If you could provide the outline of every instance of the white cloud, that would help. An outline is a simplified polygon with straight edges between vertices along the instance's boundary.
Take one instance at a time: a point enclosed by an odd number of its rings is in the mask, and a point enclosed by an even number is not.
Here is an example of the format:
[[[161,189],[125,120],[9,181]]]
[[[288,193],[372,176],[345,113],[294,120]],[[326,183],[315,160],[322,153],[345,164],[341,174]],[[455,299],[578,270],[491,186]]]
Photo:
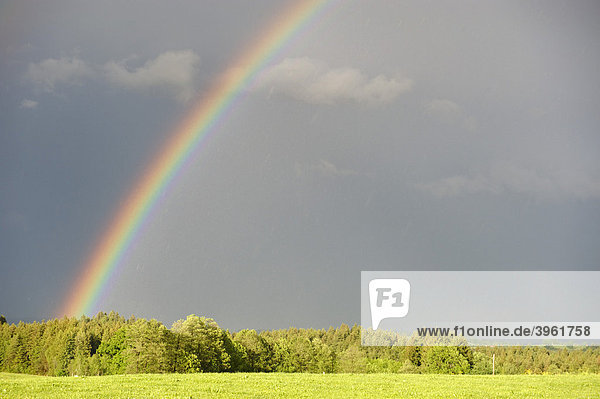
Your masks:
[[[531,195],[539,199],[552,200],[578,199],[582,200],[591,199],[600,199],[600,178],[594,178],[582,170],[569,170],[565,169],[551,170],[541,170],[523,167],[512,163],[504,162],[493,165],[487,173],[472,176],[462,175],[456,175],[418,186],[438,197],[452,197],[469,194],[480,193],[498,194],[508,192]]]
[[[261,74],[257,82],[256,88],[267,90],[271,93],[281,93],[305,102],[319,104],[331,104],[352,101],[359,103],[378,104],[390,102],[402,93],[410,90],[412,86],[412,80],[404,78],[389,78],[383,75],[370,78],[357,69],[348,67],[340,68],[330,68],[324,63],[308,58],[287,58],[280,63],[271,67]]]
[[[453,197],[465,194],[471,194],[479,192],[485,192],[498,193],[502,191],[500,187],[489,180],[489,178],[479,175],[471,177],[462,175],[456,175],[432,182],[418,185],[420,188],[438,197]]]
[[[25,75],[26,79],[33,83],[35,90],[47,92],[54,92],[59,85],[75,85],[80,84],[86,79],[100,75],[113,85],[128,89],[139,90],[154,88],[167,91],[181,101],[188,101],[195,93],[196,88],[195,81],[200,57],[191,50],[164,52],[154,59],[148,61],[142,66],[132,70],[128,68],[125,62],[110,61],[103,66],[97,66],[91,65],[77,57],[50,58],[37,63],[30,63]],[[21,107],[27,107],[23,103]]]
[[[450,100],[446,99],[435,99],[426,104],[426,108],[429,113],[434,114],[446,119],[453,119],[462,114],[461,107],[456,103]]]
[[[457,125],[460,125],[466,129],[472,131],[477,128],[477,122],[474,117],[467,115],[460,105],[448,99],[434,99],[425,104],[425,110],[427,114],[436,118],[445,123]]]
[[[93,69],[82,60],[76,57],[63,57],[58,59],[50,58],[37,63],[30,63],[26,73],[26,78],[31,81],[36,89],[47,92],[53,92],[57,85],[73,85],[80,84],[82,80],[93,75]]]
[[[25,77],[33,83],[36,89],[47,92],[54,92],[59,85],[73,85],[80,84],[86,79],[96,76],[103,78],[112,85],[126,89],[144,91],[154,89],[166,92],[183,102],[190,100],[196,94],[198,69],[201,58],[191,50],[167,51],[135,68],[130,67],[127,61],[110,61],[101,66],[89,64],[77,57],[50,58],[37,63],[30,63]],[[410,90],[413,84],[409,78],[379,76],[369,77],[355,67],[331,68],[324,63],[308,58],[289,58],[263,72],[254,88],[269,90],[270,93],[280,93],[306,102],[318,104],[332,104],[340,102],[354,102],[374,105],[391,102],[401,94]]]
[[[27,109],[34,109],[38,106],[38,102],[33,100],[27,99],[25,99],[21,102],[20,107],[20,108]]]
[[[330,178],[350,176],[360,176],[365,174],[349,169],[341,168],[328,161],[324,160],[320,160],[318,163],[312,164],[304,164],[296,163],[295,166],[296,175],[299,177],[303,177],[308,175],[315,174],[323,177]]]
[[[200,60],[199,56],[192,51],[187,50],[183,51],[174,51],[164,52],[154,59],[148,61],[141,67],[131,70],[126,66],[124,62],[119,63],[114,61],[108,62],[104,67],[105,75],[109,82],[117,86],[130,89],[143,89],[156,88],[166,90],[172,94],[179,100],[184,102],[190,99],[195,93],[196,88],[195,79]]]

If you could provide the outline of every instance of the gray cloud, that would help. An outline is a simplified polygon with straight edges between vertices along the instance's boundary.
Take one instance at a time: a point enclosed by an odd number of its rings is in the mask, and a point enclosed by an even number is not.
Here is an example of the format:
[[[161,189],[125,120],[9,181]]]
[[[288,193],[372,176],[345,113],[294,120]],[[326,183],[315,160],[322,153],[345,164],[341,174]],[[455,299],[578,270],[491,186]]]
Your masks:
[[[447,99],[434,99],[425,104],[425,109],[427,114],[436,118],[444,122],[445,123],[459,125],[468,130],[472,131],[477,128],[477,122],[474,117],[466,114],[462,107],[455,102]]]
[[[102,66],[92,65],[77,57],[50,58],[37,63],[30,63],[25,76],[34,86],[36,90],[44,92],[54,92],[59,85],[81,85],[85,79],[96,77],[104,78],[107,82],[115,86],[130,90],[142,91],[155,88],[166,92],[182,102],[188,101],[196,92],[196,81],[200,59],[198,55],[189,49],[182,51],[169,51],[159,54],[156,58],[149,60],[139,67],[134,69],[129,68],[126,61],[119,62],[112,60]],[[34,108],[33,100],[26,100],[20,105],[24,108]]]
[[[257,87],[273,93],[281,93],[305,102],[317,104],[331,104],[349,101],[374,105],[391,102],[402,93],[409,91],[412,87],[412,80],[405,78],[392,78],[381,75],[370,78],[358,69],[349,67],[331,68],[324,63],[314,59],[304,57],[302,58],[287,58],[280,63],[271,67],[260,76]]]
[[[455,175],[428,183],[419,185],[420,188],[438,197],[451,197],[479,193],[499,194],[504,193],[514,193],[530,195],[543,200],[596,199],[600,198],[600,179],[592,177],[584,171],[563,169],[553,170],[547,170],[524,167],[514,163],[502,162],[492,165],[487,173],[481,173],[473,175]]]
[[[183,102],[188,101],[195,93],[195,79],[197,75],[200,58],[197,54],[190,50],[172,51],[164,52],[154,59],[148,61],[142,66],[132,70],[123,62],[109,61],[104,67],[105,76],[109,82],[117,86],[129,89],[142,90],[153,88],[165,89],[172,94],[179,100]]]
[[[350,169],[341,168],[326,160],[320,160],[319,162],[312,164],[307,164],[295,163],[295,172],[298,177],[302,177],[314,174],[327,178],[343,177],[348,176],[364,176],[366,174]]]
[[[20,108],[27,109],[34,109],[38,106],[38,102],[33,100],[27,99],[23,99],[20,104]]]
[[[93,69],[85,62],[77,57],[63,57],[61,58],[49,58],[37,63],[30,63],[26,73],[26,79],[32,82],[36,90],[47,92],[54,92],[57,86],[62,85],[74,85],[79,84],[86,78],[94,75]]]

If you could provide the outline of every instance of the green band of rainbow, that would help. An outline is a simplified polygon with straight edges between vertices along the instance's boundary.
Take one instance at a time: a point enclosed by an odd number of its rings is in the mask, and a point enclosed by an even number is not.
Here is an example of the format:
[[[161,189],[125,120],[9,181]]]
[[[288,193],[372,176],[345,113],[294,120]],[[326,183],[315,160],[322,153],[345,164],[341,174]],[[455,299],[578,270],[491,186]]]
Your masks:
[[[301,0],[285,11],[265,33],[233,63],[226,74],[201,99],[187,116],[169,136],[169,140],[120,207],[89,258],[61,310],[59,315],[77,316],[94,312],[100,297],[130,244],[159,198],[190,155],[201,143],[243,90],[291,38],[312,20],[329,2],[322,0]]]

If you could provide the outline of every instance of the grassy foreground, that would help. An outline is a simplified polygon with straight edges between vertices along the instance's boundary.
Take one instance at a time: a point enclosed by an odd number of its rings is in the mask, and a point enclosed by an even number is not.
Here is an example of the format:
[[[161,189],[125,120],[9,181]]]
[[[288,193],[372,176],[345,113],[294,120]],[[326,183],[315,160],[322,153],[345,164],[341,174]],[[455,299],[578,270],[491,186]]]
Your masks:
[[[529,375],[507,376],[478,376],[371,374],[286,374],[282,373],[260,374],[179,374],[129,375],[94,377],[48,377],[0,373],[0,398],[200,398],[205,397],[228,398],[248,397],[259,398],[267,397],[282,398],[296,397],[305,398],[387,397],[421,398],[600,398],[600,375]]]

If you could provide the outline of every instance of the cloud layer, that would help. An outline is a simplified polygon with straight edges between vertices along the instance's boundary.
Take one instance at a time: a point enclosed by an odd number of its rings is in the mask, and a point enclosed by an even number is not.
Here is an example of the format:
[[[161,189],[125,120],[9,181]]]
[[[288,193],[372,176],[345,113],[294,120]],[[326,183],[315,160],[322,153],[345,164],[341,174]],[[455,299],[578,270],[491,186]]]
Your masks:
[[[306,164],[296,163],[294,168],[297,176],[300,177],[304,177],[312,175],[315,175],[326,178],[330,178],[354,176],[365,176],[367,175],[351,169],[340,168],[328,160],[320,160],[319,162],[312,164]]]
[[[543,170],[524,167],[517,164],[506,162],[493,164],[488,172],[474,175],[456,175],[420,185],[420,188],[438,197],[453,197],[478,193],[500,194],[505,193],[514,193],[530,195],[538,199],[551,200],[561,200],[576,199],[583,200],[600,198],[600,179],[594,178],[583,171],[562,169],[556,170]]]
[[[475,118],[466,114],[460,105],[448,99],[434,99],[425,104],[425,110],[428,115],[436,118],[447,124],[459,125],[468,130],[472,131],[477,128],[477,123]]]
[[[171,51],[160,54],[157,58],[148,61],[142,66],[131,71],[124,62],[109,61],[104,67],[104,71],[108,81],[117,86],[130,89],[142,90],[154,88],[163,89],[173,94],[179,100],[184,102],[189,100],[195,94],[195,79],[200,61],[199,56],[190,50],[184,51]]]
[[[131,70],[124,61],[110,61],[103,65],[92,65],[77,57],[48,58],[38,63],[30,63],[24,78],[32,83],[36,91],[49,92],[55,92],[59,87],[82,84],[86,79],[97,78],[102,78],[112,85],[126,89],[142,91],[152,89],[168,93],[183,102],[188,101],[196,92],[196,78],[200,61],[199,55],[189,50],[182,51],[167,51],[148,61],[140,67]],[[21,107],[34,108],[22,102]]]
[[[317,104],[332,104],[342,102],[353,102],[373,105],[391,102],[402,93],[409,91],[412,86],[412,80],[404,78],[391,78],[381,75],[370,78],[358,69],[348,67],[338,68],[330,68],[325,63],[309,58],[287,58],[280,63],[271,67],[262,74],[257,84],[257,88],[267,90],[271,93],[280,93],[305,102]]]
[[[33,100],[27,99],[25,99],[21,101],[20,108],[27,109],[34,109],[38,106],[38,102]]]
[[[82,60],[76,57],[63,57],[58,59],[50,58],[37,63],[30,63],[26,75],[26,79],[33,83],[34,87],[38,90],[46,92],[53,92],[58,85],[69,85],[80,84],[84,79],[94,75],[94,70]]]
[[[155,90],[169,94],[182,102],[187,102],[196,94],[200,57],[190,50],[164,52],[138,67],[130,67],[128,60],[117,61],[112,60],[102,65],[93,65],[77,57],[48,58],[38,63],[30,63],[25,76],[38,92],[54,92],[60,87],[82,84],[86,79],[99,78],[113,86],[129,90],[142,91]],[[358,69],[350,67],[330,68],[323,62],[309,58],[288,58],[263,72],[255,85],[255,90],[268,90],[270,94],[282,94],[308,103],[319,104],[330,104],[352,102],[370,105],[377,105],[391,102],[401,94],[411,90],[413,83],[409,78],[380,76],[369,77]]]

